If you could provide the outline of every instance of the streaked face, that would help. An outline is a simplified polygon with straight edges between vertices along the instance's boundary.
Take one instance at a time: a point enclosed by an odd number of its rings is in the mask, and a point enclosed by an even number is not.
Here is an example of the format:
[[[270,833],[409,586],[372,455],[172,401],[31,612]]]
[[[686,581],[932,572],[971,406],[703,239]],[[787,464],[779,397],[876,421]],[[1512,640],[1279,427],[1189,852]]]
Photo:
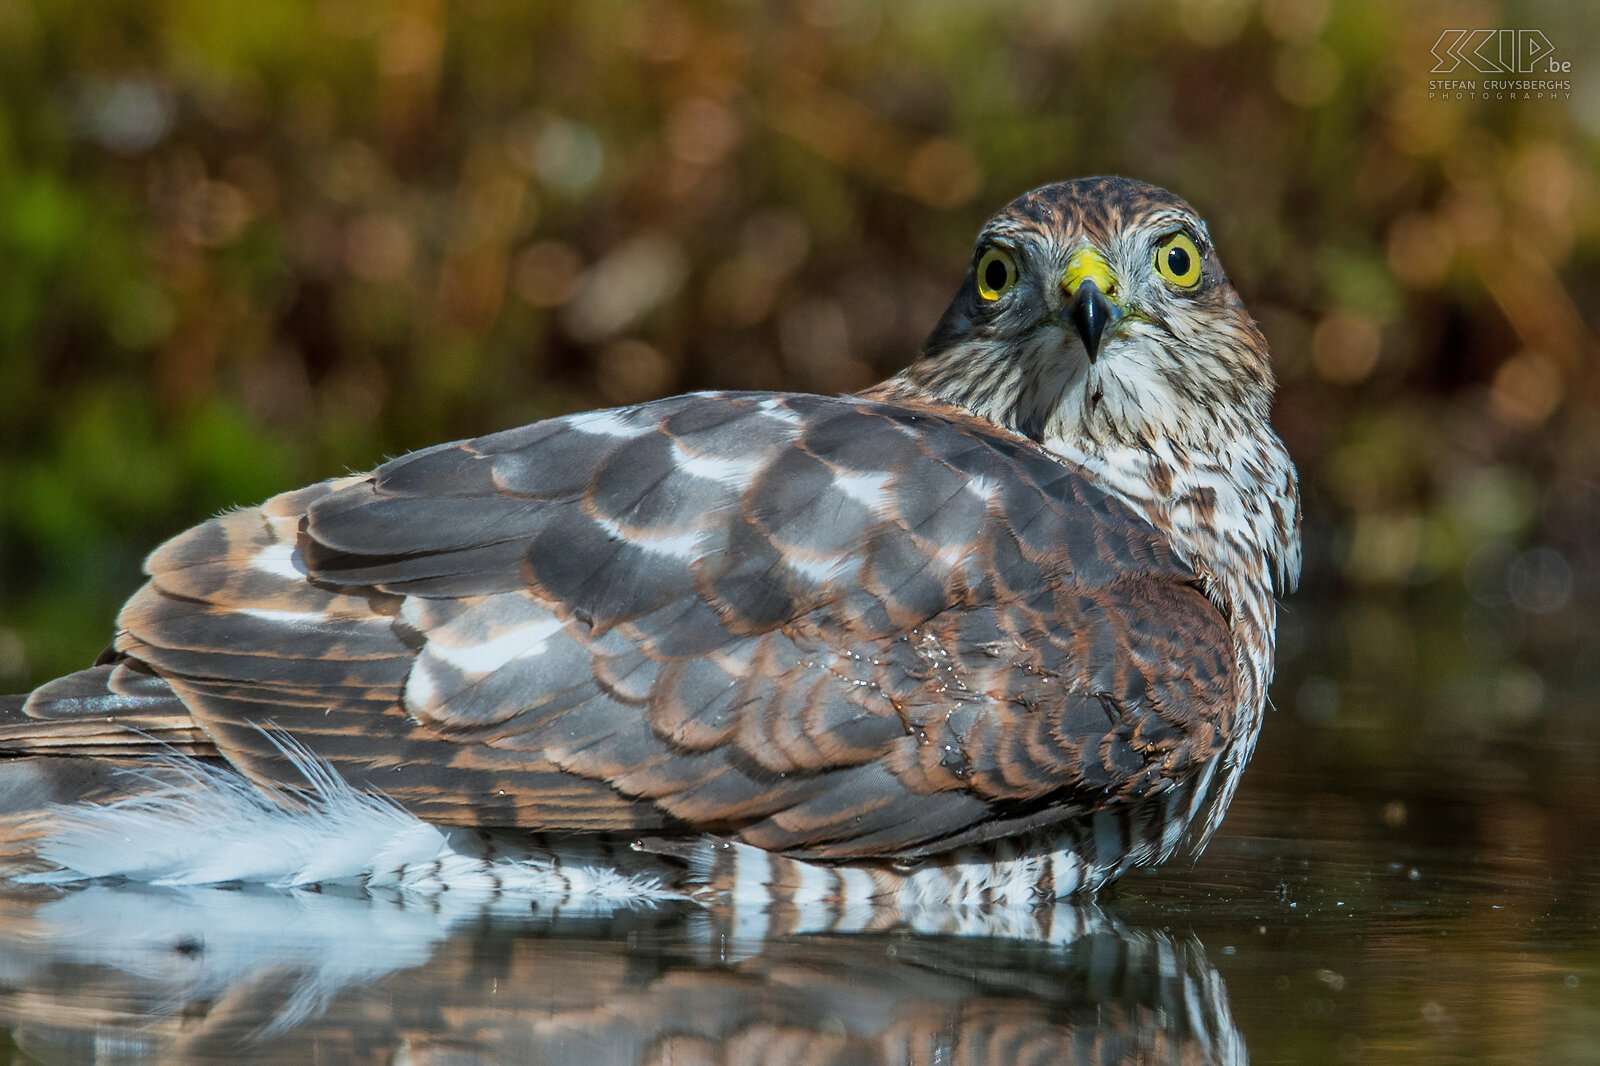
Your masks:
[[[1204,223],[1187,204],[1161,189],[1123,179],[1090,179],[1045,187],[1026,194],[991,219],[978,236],[967,278],[926,345],[925,358],[933,361],[930,388],[1034,437],[1085,435],[1128,440],[1178,432],[1174,419],[1195,405],[1252,403],[1254,390],[1271,399],[1265,345],[1220,266]]]

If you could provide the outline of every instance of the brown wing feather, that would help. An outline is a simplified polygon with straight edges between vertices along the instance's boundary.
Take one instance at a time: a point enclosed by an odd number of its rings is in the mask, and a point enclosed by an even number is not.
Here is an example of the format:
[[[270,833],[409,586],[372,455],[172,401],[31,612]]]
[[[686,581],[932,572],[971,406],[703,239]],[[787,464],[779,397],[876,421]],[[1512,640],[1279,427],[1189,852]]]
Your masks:
[[[167,681],[222,753],[257,778],[294,782],[295,774],[259,727],[286,729],[357,785],[380,789],[426,818],[447,822],[600,829],[684,828],[733,834],[767,848],[818,856],[926,853],[1157,791],[1211,755],[1227,729],[1236,689],[1230,639],[1221,617],[1154,531],[1112,498],[1026,442],[947,411],[854,399],[715,393],[554,421],[413,454],[365,476],[327,482],[206,523],[168,543],[149,560],[150,581],[121,614],[117,648]]]

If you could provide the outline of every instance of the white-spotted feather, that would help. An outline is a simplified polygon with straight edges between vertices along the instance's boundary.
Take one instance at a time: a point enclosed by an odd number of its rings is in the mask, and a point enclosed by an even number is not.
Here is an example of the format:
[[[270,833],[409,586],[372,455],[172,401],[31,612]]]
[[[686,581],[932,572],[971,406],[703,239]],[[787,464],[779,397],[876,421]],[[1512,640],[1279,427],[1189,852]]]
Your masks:
[[[484,639],[454,643],[448,641],[449,632],[431,637],[424,654],[437,658],[470,676],[486,675],[517,659],[543,654],[548,648],[548,639],[563,628],[562,620],[551,615],[511,629],[501,634]]]
[[[308,572],[298,547],[291,541],[272,541],[257,552],[252,562],[253,567],[260,572],[297,583],[302,582],[306,579]]]

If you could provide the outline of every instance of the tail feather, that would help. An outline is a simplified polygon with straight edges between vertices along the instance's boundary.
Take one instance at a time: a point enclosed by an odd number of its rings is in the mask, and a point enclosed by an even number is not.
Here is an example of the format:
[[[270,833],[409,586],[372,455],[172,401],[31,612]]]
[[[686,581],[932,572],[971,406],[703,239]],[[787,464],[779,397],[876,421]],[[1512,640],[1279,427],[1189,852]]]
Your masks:
[[[170,752],[207,756],[217,754],[216,749],[166,682],[130,659],[93,666],[47,683],[25,696],[0,699],[0,755],[84,755],[97,757],[148,753],[157,748]]]
[[[122,658],[77,671],[43,684],[26,698],[25,712],[36,718],[64,718],[123,713],[183,713],[182,704],[169,685],[142,664]]]

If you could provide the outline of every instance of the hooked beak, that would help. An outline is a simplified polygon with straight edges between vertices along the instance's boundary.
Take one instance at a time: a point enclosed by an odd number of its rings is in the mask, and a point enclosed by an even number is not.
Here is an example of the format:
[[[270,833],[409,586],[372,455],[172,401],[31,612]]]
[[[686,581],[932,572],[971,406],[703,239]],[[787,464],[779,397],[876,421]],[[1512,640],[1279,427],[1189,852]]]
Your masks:
[[[1117,294],[1117,282],[1109,263],[1100,252],[1086,247],[1073,255],[1061,280],[1061,289],[1069,296],[1058,316],[1065,324],[1068,320],[1080,338],[1091,361],[1095,361],[1104,332],[1124,316],[1123,308],[1111,298]]]
[[[1114,316],[1114,309],[1093,280],[1085,280],[1079,286],[1068,309],[1070,319],[1084,346],[1091,361],[1095,360],[1102,335],[1108,323]]]

